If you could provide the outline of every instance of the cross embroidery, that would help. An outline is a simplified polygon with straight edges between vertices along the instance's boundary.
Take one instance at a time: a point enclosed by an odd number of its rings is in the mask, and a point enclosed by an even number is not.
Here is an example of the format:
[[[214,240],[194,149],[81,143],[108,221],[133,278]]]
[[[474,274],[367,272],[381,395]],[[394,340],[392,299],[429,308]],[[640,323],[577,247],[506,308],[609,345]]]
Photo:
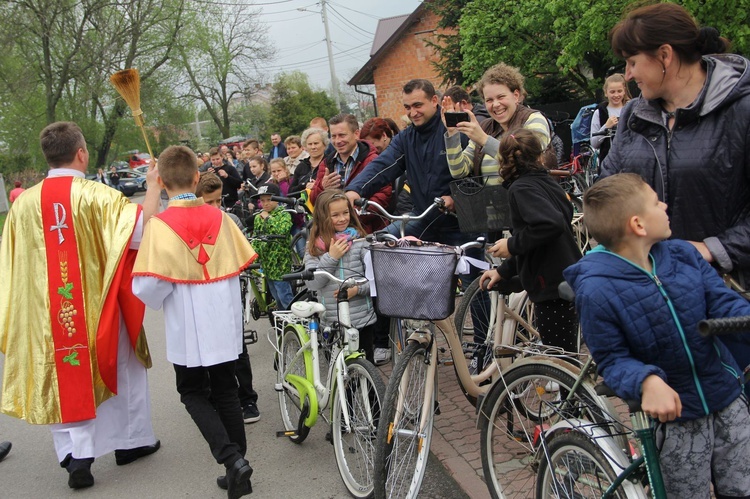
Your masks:
[[[59,244],[63,243],[65,239],[62,232],[62,228],[68,229],[69,227],[65,224],[66,218],[66,211],[64,206],[60,203],[53,203],[54,208],[56,225],[50,226],[50,231],[58,230],[58,238]]]

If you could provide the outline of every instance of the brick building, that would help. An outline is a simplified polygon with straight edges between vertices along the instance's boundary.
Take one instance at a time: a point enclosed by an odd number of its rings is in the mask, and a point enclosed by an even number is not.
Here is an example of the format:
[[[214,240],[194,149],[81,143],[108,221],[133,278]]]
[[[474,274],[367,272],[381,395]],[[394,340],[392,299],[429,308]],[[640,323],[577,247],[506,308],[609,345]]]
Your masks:
[[[401,91],[404,84],[412,78],[424,78],[430,80],[437,86],[441,80],[430,62],[438,60],[434,50],[427,45],[426,41],[436,42],[437,26],[439,18],[421,3],[412,14],[381,19],[376,30],[368,62],[347,83],[352,86],[363,85],[374,85],[376,89],[378,116],[392,118],[403,128],[405,124],[401,119],[404,113],[401,97]]]

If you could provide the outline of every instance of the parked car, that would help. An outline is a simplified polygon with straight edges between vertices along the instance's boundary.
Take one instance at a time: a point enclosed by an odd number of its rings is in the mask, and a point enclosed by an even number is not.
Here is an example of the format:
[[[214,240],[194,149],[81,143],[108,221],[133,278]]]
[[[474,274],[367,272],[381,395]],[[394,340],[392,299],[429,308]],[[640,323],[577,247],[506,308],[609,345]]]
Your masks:
[[[151,158],[151,156],[147,153],[141,153],[136,150],[134,151],[129,151],[127,154],[128,158],[127,162],[130,168],[135,168],[143,165],[147,165]]]
[[[135,179],[129,178],[121,178],[119,184],[121,192],[129,197],[134,195],[139,189],[139,184]],[[86,179],[96,181],[96,174],[86,174]],[[109,182],[109,172],[107,172],[107,178]],[[123,172],[117,172],[122,175]],[[144,179],[145,182],[145,176]]]
[[[140,171],[128,169],[123,170],[119,170],[116,172],[120,175],[120,179],[121,184],[124,180],[133,181],[137,186],[137,191],[147,191],[146,178],[146,174],[140,172]]]
[[[110,164],[108,169],[112,167],[116,167],[114,168],[119,171],[119,170],[128,169],[130,164],[126,161],[114,161]]]

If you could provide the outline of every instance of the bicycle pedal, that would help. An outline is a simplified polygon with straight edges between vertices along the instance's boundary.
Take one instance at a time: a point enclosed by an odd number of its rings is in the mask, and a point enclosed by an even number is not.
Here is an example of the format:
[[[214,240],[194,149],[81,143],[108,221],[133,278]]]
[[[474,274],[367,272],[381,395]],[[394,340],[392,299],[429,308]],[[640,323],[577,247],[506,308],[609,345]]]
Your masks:
[[[243,333],[244,341],[246,345],[250,345],[256,343],[258,340],[258,335],[256,330],[250,330]]]
[[[288,431],[284,430],[286,431],[277,431],[276,433],[276,437],[279,438],[290,437],[294,437],[298,434],[296,430],[292,430]]]
[[[274,390],[277,392],[283,392],[283,386],[281,383],[277,383],[275,384],[274,385]]]
[[[453,366],[454,364],[454,360],[452,359],[445,359],[441,361],[441,364],[447,366]]]
[[[512,357],[517,355],[517,351],[513,349],[507,348],[501,347],[503,346],[499,346],[494,348],[493,353],[493,358],[505,358]]]

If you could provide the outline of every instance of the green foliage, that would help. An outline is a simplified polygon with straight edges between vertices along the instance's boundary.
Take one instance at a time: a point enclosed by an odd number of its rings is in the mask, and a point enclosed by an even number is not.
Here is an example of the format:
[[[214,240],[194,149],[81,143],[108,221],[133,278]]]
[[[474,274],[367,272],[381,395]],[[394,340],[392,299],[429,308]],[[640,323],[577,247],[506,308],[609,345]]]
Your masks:
[[[270,105],[266,104],[251,103],[239,106],[232,111],[231,118],[234,132],[238,135],[248,135],[253,138],[266,137],[270,137],[269,121],[271,113]]]
[[[460,29],[460,51],[449,42],[441,53],[440,74],[451,81],[473,83],[477,81],[488,67],[501,61],[519,68],[526,77],[527,90],[535,99],[550,102],[554,93],[554,98],[561,98],[567,95],[572,99],[584,97],[592,98],[600,89],[604,78],[622,64],[611,54],[608,35],[627,9],[635,4],[630,0],[594,1],[590,0],[473,0],[464,6],[458,25]],[[744,55],[750,51],[750,0],[726,1],[684,0],[677,2],[689,10],[701,25],[714,26],[724,36],[733,41],[733,51]],[[445,10],[444,25],[455,21],[455,7],[462,4],[462,0],[438,0],[440,4],[454,5],[454,8]],[[460,76],[454,71],[460,62]]]
[[[459,22],[464,9],[472,0],[434,0],[425,3],[425,7],[440,17],[437,27],[448,32],[436,34],[436,42],[426,41],[427,45],[436,50],[440,57],[438,61],[432,63],[442,79],[442,84],[446,86],[457,85],[463,85],[465,79],[462,70],[461,38],[458,32]]]
[[[298,134],[308,127],[311,119],[320,115],[327,119],[339,113],[335,103],[326,92],[313,90],[310,85],[307,75],[299,71],[290,73],[284,73],[279,75],[274,83],[271,104],[272,111],[269,120],[269,127],[272,133],[279,133],[283,137],[294,134]]]

